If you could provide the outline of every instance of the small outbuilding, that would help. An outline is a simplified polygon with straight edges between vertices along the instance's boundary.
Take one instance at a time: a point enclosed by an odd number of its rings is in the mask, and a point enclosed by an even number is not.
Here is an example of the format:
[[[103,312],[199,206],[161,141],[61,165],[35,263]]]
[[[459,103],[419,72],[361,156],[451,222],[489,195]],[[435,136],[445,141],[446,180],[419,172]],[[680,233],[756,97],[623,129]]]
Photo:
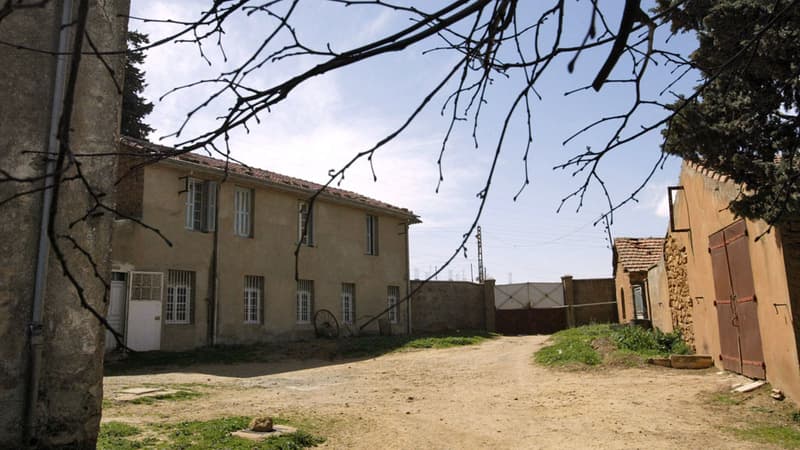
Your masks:
[[[648,276],[648,270],[659,262],[662,258],[665,239],[661,238],[615,238],[613,245],[613,270],[618,316],[621,323],[628,323],[634,321],[650,321],[652,308],[649,295]]]

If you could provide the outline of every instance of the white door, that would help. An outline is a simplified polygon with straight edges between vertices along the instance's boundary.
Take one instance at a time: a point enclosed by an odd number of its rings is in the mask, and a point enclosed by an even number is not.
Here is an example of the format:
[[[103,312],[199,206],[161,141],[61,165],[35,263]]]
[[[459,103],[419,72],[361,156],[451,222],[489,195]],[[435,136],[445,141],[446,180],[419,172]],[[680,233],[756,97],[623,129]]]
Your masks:
[[[122,272],[112,272],[112,280],[110,286],[110,290],[109,305],[106,317],[108,322],[114,330],[120,333],[124,333],[124,312],[125,300],[127,291],[126,287],[126,274]],[[117,346],[117,341],[114,336],[110,331],[106,330],[105,345],[105,350],[108,351],[115,349]]]
[[[160,350],[160,345],[163,281],[163,274],[152,272],[131,272],[130,285],[130,292],[128,306],[126,344],[129,348],[138,351]]]

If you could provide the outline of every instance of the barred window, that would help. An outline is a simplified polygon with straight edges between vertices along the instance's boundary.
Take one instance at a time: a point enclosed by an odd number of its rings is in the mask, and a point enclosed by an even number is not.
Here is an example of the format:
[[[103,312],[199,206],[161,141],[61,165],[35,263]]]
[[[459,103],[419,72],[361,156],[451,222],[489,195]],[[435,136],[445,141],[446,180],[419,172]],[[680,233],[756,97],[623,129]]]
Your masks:
[[[391,323],[398,323],[398,311],[397,304],[399,297],[399,286],[388,286],[387,293],[387,307],[391,308],[388,312],[388,318]]]
[[[342,321],[347,324],[353,324],[355,319],[355,285],[351,283],[342,283],[341,302],[342,300]]]
[[[251,324],[261,323],[263,315],[263,306],[262,306],[264,286],[264,279],[260,276],[254,276],[246,275],[244,279],[244,323]]]
[[[167,295],[165,322],[175,324],[186,324],[191,323],[191,312],[194,287],[195,273],[191,271],[175,270],[168,270]]]
[[[296,321],[301,324],[310,323],[313,309],[313,280],[298,280],[297,289]]]

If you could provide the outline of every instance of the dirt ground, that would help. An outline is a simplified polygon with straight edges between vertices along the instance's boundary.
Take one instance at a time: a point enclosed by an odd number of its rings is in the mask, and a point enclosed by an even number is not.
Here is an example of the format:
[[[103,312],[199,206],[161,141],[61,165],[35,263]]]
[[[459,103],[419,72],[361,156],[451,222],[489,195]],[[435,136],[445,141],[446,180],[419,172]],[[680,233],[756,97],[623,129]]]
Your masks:
[[[501,337],[476,346],[392,353],[375,358],[356,360],[292,360],[274,363],[194,366],[160,374],[105,377],[106,398],[114,398],[122,389],[151,384],[170,386],[189,383],[206,396],[189,400],[160,402],[151,405],[117,404],[105,411],[103,420],[136,423],[212,419],[217,417],[265,414],[290,417],[310,417],[324,428],[318,432],[326,438],[325,448],[471,449],[476,448],[770,448],[764,445],[739,440],[727,430],[728,419],[708,406],[708,395],[739,381],[739,377],[711,370],[685,371],[651,367],[571,371],[550,369],[533,363],[532,354],[545,343],[547,336],[521,337]]]

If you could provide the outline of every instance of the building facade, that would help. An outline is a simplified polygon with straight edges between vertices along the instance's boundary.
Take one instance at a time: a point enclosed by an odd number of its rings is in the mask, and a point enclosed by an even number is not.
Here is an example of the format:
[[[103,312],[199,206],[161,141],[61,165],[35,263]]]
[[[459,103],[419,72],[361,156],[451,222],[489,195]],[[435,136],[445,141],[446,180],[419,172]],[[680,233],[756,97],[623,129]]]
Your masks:
[[[698,354],[713,355],[718,367],[770,381],[774,387],[782,389],[797,402],[800,397],[800,364],[798,360],[798,340],[800,325],[796,312],[800,306],[800,225],[794,221],[770,228],[765,222],[735,217],[727,208],[730,201],[741,194],[741,187],[725,177],[691,163],[683,162],[679,186],[671,188],[671,215],[664,262],[667,290],[662,290],[660,301],[669,302],[673,326],[689,336]]]
[[[311,203],[310,197],[321,187],[317,184],[196,154],[186,154],[143,165],[137,156],[120,158],[119,175],[128,174],[121,184],[117,202],[122,216],[114,226],[112,258],[112,298],[110,317],[124,332],[127,346],[139,350],[177,350],[216,344],[233,344],[313,338],[315,313],[326,309],[336,318],[342,334],[357,333],[360,325],[394,305],[384,316],[394,334],[408,331],[408,303],[398,304],[409,293],[408,226],[420,221],[412,212],[344,190],[328,188]],[[122,148],[145,155],[171,149],[124,137]],[[378,332],[377,320],[360,332]]]
[[[649,294],[652,289],[648,280],[648,270],[661,260],[663,251],[664,238],[614,238],[612,262],[618,315],[620,323],[629,323],[635,321],[651,321],[653,308],[652,302]]]

